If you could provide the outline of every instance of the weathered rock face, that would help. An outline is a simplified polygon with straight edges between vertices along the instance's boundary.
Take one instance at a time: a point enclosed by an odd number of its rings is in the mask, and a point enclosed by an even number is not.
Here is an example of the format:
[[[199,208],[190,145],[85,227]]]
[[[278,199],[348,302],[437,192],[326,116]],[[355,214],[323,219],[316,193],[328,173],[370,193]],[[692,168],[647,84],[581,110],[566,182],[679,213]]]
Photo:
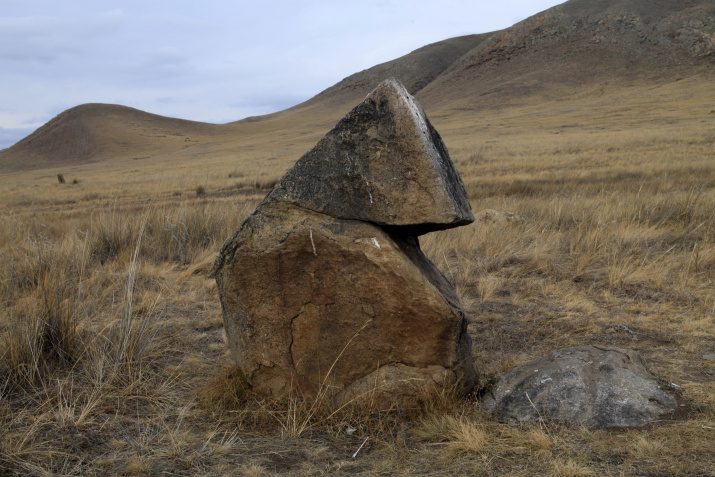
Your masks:
[[[339,218],[360,220],[385,225],[410,226],[416,234],[472,223],[474,219],[463,185],[442,141],[419,105],[395,79],[389,79],[382,83],[361,103],[343,118],[313,149],[303,156],[283,178],[269,196],[269,200],[287,200],[308,209]]]
[[[543,419],[569,421],[595,427],[637,427],[645,425],[662,415],[673,412],[677,404],[675,398],[660,387],[657,378],[649,372],[641,356],[632,350],[591,346],[583,346],[556,351],[548,356],[517,367],[505,374],[498,376],[495,388],[483,398],[482,404],[503,420],[523,422]]]
[[[224,245],[214,269],[228,338],[234,357],[256,392],[269,396],[280,396],[294,389],[312,397],[324,392],[341,402],[365,396],[384,404],[411,405],[430,392],[459,384],[468,391],[475,381],[467,319],[450,284],[420,250],[417,235],[426,231],[454,226],[472,218],[465,191],[438,136],[412,98],[393,79],[380,86],[292,169]],[[377,150],[370,138],[381,138]]]
[[[370,379],[371,375],[385,366],[399,363],[403,367],[399,378],[418,378],[422,368],[430,368],[429,379],[435,375],[454,384],[458,379],[471,383],[474,379],[465,317],[451,288],[437,269],[422,254],[414,238],[391,236],[378,226],[360,221],[338,219],[306,210],[284,202],[266,202],[246,221],[234,241],[236,246],[218,278],[225,310],[233,312],[225,320],[231,349],[256,391],[262,394],[280,395],[292,387],[315,394],[322,383],[338,392],[357,381]]]

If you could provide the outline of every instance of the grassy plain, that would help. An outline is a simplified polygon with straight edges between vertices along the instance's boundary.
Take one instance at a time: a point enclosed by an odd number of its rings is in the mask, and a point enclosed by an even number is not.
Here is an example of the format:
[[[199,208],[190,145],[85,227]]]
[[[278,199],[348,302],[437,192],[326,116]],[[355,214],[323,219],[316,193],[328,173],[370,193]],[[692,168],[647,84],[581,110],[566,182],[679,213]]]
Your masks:
[[[451,281],[472,318],[473,354],[485,381],[493,374],[567,346],[597,344],[634,348],[642,354],[654,372],[677,386],[683,412],[646,429],[596,430],[560,423],[514,426],[498,423],[471,401],[444,396],[417,409],[382,412],[361,408],[338,411],[299,402],[265,402],[246,392],[228,354],[215,284],[208,276],[216,252],[279,177],[328,130],[308,126],[335,122],[344,111],[326,119],[324,112],[305,113],[298,133],[285,122],[256,122],[244,145],[204,144],[202,153],[195,152],[0,175],[0,267],[0,473],[23,475],[559,475],[712,475],[715,471],[715,361],[703,358],[715,352],[715,100],[708,80],[695,78],[659,85],[613,85],[583,92],[519,99],[504,107],[426,109],[444,139],[465,183],[475,213],[488,208],[513,215],[421,237],[422,248]]]

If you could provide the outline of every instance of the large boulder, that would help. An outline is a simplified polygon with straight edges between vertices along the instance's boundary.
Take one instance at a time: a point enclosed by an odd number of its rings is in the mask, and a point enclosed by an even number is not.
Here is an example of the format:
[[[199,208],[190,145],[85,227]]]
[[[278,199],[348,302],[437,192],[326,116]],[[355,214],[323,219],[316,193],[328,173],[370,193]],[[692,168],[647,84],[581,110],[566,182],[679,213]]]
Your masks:
[[[414,394],[414,380],[422,376],[421,369],[430,369],[427,378],[454,384],[460,380],[470,385],[474,380],[466,318],[452,289],[442,275],[422,253],[415,238],[391,235],[376,225],[354,220],[337,219],[301,208],[289,203],[268,201],[245,221],[234,241],[235,245],[217,277],[224,307],[226,331],[233,354],[256,391],[262,394],[278,396],[294,388],[315,395],[324,385],[337,393],[361,380],[370,382],[383,367],[399,364],[401,371],[391,373],[399,394]]]
[[[345,116],[312,150],[305,154],[283,178],[269,196],[269,200],[287,200],[308,209],[339,218],[360,220],[383,225],[410,226],[416,234],[472,223],[474,219],[464,187],[444,144],[419,105],[400,83],[392,78],[382,83],[362,102]]]
[[[233,355],[254,390],[262,395],[279,397],[295,391],[305,396],[328,396],[341,402],[366,397],[382,406],[411,406],[429,393],[456,386],[467,392],[475,382],[467,318],[452,287],[438,269],[421,253],[417,236],[427,231],[451,227],[473,220],[464,188],[442,143],[419,106],[396,80],[389,80],[378,87],[292,168],[224,245],[214,269],[223,310],[225,327]]]
[[[646,425],[662,415],[674,412],[677,404],[674,396],[662,388],[658,380],[648,369],[642,357],[633,350],[592,346],[582,346],[557,351],[548,356],[519,366],[497,377],[496,386],[482,398],[482,405],[503,420],[514,422],[526,422],[541,419],[568,421],[592,427],[638,427]]]

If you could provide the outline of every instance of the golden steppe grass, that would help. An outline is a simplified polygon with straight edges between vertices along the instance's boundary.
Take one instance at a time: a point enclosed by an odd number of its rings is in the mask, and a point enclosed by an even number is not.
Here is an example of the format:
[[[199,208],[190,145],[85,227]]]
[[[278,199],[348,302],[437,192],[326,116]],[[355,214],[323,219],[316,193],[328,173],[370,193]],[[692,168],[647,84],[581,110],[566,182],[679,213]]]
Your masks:
[[[715,391],[713,361],[703,357],[715,353],[715,107],[710,83],[694,78],[671,84],[618,86],[561,97],[526,98],[507,107],[467,111],[440,109],[426,110],[443,137],[464,180],[475,213],[490,208],[503,213],[465,227],[421,237],[422,248],[452,282],[472,319],[473,353],[484,384],[496,373],[559,348],[589,343],[634,348],[642,354],[654,372],[672,384],[683,405],[677,415],[644,429],[601,430],[548,422],[519,426],[500,424],[471,401],[448,396],[427,400],[420,409],[381,411],[357,406],[337,410],[292,399],[274,403],[259,399],[246,388],[227,351],[217,293],[209,274],[216,252],[287,168],[326,131],[275,144],[270,121],[250,148],[204,145],[206,152],[2,175],[0,236],[0,473],[11,475],[562,475],[712,475],[715,456]],[[304,125],[326,119],[307,115]],[[57,182],[57,173],[63,173],[68,183]]]

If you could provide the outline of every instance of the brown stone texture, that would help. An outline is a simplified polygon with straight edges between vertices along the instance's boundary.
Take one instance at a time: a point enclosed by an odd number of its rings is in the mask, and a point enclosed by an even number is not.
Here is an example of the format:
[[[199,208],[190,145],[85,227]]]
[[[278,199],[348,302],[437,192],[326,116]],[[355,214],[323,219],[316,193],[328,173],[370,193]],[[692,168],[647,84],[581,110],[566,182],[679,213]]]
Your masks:
[[[425,386],[450,386],[459,382],[466,388],[473,386],[475,380],[466,317],[452,288],[443,276],[421,252],[415,238],[394,236],[370,223],[335,218],[306,210],[289,203],[267,201],[249,217],[224,250],[224,263],[216,274],[223,305],[226,329],[232,351],[248,380],[259,394],[280,396],[294,388],[313,396],[325,385],[331,395],[339,396],[344,389],[352,385],[348,393],[353,398],[375,389],[381,395],[395,395],[394,402],[405,403],[425,395]]]

